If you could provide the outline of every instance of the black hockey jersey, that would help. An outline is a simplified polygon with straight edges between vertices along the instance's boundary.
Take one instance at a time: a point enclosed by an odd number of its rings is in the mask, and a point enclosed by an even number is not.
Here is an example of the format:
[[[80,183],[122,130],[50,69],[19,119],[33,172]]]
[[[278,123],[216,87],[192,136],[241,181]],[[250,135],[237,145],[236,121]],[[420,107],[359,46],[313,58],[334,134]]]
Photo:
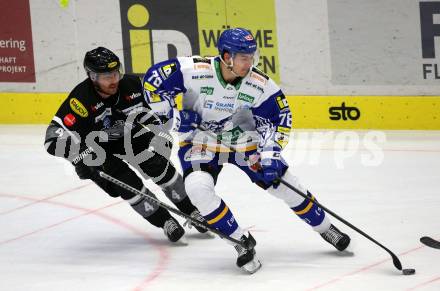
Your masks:
[[[145,101],[143,95],[143,88],[140,80],[137,76],[126,75],[120,80],[118,93],[105,99],[101,98],[95,89],[92,81],[88,78],[76,86],[61,105],[52,120],[46,132],[45,147],[50,154],[63,157],[68,158],[71,143],[80,144],[83,150],[87,136],[91,133],[107,129],[119,124],[123,124],[129,114],[136,110],[149,109],[149,107]],[[63,138],[63,142],[56,144]],[[62,144],[62,150],[58,147]]]

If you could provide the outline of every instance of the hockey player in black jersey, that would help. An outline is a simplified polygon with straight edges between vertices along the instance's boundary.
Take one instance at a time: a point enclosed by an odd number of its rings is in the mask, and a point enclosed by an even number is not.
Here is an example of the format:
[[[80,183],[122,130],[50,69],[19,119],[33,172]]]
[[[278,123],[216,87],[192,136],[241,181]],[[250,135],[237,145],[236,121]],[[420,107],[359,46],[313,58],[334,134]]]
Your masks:
[[[128,165],[134,167],[144,178],[153,180],[163,190],[166,195],[181,211],[198,219],[203,220],[198,210],[191,202],[186,194],[181,176],[169,160],[172,144],[172,137],[162,127],[160,120],[151,112],[143,97],[143,89],[140,79],[136,76],[124,75],[119,58],[111,51],[101,46],[86,53],[84,60],[84,65],[88,78],[75,87],[57,111],[46,131],[45,147],[49,154],[65,158],[71,161],[80,179],[90,179],[112,197],[121,197],[129,203],[135,211],[156,227],[162,228],[171,242],[184,241],[183,236],[185,232],[177,220],[172,217],[168,211],[149,202],[145,197],[134,194],[99,177],[98,171],[102,171],[136,188],[149,195],[154,195],[143,184],[142,180]],[[207,232],[201,228],[196,228],[200,232]]]

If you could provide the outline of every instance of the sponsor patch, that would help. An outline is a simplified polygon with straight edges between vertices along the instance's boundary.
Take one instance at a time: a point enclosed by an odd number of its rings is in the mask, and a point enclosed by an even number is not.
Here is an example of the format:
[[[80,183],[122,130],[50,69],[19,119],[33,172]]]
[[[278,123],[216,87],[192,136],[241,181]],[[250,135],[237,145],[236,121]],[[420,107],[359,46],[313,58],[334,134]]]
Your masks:
[[[284,109],[288,107],[288,102],[284,95],[279,95],[281,96],[277,96],[276,99],[277,104],[280,109],[280,110]]]
[[[201,87],[200,90],[200,94],[213,95],[214,88],[212,87]]]
[[[237,99],[240,100],[250,103],[252,103],[253,102],[255,98],[254,97],[241,92],[239,92]]]
[[[133,93],[130,95],[128,95],[123,98],[128,101],[134,100],[134,99],[142,96],[142,94],[140,93]]]
[[[253,72],[252,73],[251,71],[250,78],[256,80],[261,83],[264,84],[268,81],[259,75]]]
[[[235,143],[236,143],[238,139],[242,134],[244,131],[238,126],[237,126],[232,129],[228,131],[220,133],[222,134],[218,136],[218,140],[223,141],[227,141],[234,144]]]
[[[291,129],[287,127],[278,126],[277,129],[278,132],[286,133],[289,134]]]
[[[156,94],[151,92],[149,95],[150,95],[149,98],[151,103],[161,102],[162,100],[160,96],[161,95]]]
[[[207,58],[199,57],[194,57],[193,60],[194,63],[204,63],[211,64],[211,60]]]
[[[117,66],[118,63],[119,62],[115,61],[110,63],[106,66],[109,68],[113,68]]]
[[[211,65],[210,64],[200,63],[199,64],[195,64],[194,67],[195,70],[209,70],[211,69]]]
[[[193,75],[192,78],[194,80],[212,79],[213,77],[213,75],[207,74],[204,74],[200,75]]]
[[[265,79],[266,80],[270,79],[269,78],[269,76],[259,69],[255,67],[252,67],[252,72],[254,76],[255,78],[255,76],[259,76]]]
[[[204,103],[204,108],[211,109],[212,109],[213,105],[214,102],[211,100],[206,100]]]
[[[214,109],[218,111],[224,112],[233,113],[234,107],[234,103],[229,103],[215,102]]]
[[[165,79],[172,75],[173,73],[177,71],[177,67],[175,63],[172,63],[161,67],[160,69],[162,74],[164,78]]]
[[[144,89],[152,92],[156,90],[157,88],[150,84],[151,83],[145,82],[144,83]]]
[[[103,102],[99,102],[98,104],[91,106],[92,113],[93,112],[95,112],[105,104]]]
[[[275,136],[276,142],[283,148],[285,148],[288,143],[289,139],[289,134],[284,133],[280,132],[277,132]]]
[[[63,121],[66,126],[70,127],[72,126],[76,123],[76,119],[74,115],[70,113],[65,116],[64,115]]]
[[[71,108],[75,113],[81,117],[85,118],[88,117],[88,112],[84,105],[77,99],[72,97],[69,103]]]

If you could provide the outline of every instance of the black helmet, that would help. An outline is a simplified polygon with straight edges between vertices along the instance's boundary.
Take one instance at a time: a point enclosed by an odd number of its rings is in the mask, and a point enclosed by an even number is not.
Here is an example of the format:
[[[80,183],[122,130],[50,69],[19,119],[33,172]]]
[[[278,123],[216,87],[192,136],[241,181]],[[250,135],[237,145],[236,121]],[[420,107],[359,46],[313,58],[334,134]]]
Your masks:
[[[111,51],[109,49],[102,47],[98,47],[86,53],[84,59],[84,68],[87,73],[93,72],[98,73],[102,73],[114,71],[120,69],[121,65],[119,58]]]

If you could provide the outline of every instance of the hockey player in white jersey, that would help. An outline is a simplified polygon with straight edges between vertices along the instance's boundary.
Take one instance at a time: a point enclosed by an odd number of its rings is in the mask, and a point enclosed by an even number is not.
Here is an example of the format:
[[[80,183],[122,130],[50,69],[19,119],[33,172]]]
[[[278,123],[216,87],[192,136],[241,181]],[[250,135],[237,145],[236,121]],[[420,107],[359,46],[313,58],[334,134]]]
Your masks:
[[[339,231],[330,221],[325,212],[314,203],[303,198],[279,182],[281,178],[315,199],[300,183],[281,155],[281,151],[287,145],[292,124],[291,112],[284,94],[275,82],[253,65],[258,58],[256,41],[248,30],[240,28],[234,28],[223,31],[218,40],[219,56],[206,58],[198,57],[181,57],[156,64],[147,71],[143,79],[145,96],[152,109],[172,125],[173,130],[179,131],[180,147],[178,154],[184,176],[185,188],[190,199],[206,219],[209,224],[229,236],[242,241],[250,247],[234,246],[238,253],[237,266],[250,273],[256,272],[262,265],[254,249],[256,242],[252,235],[240,227],[227,203],[218,196],[214,189],[219,174],[224,163],[229,163],[238,167],[248,175],[251,180],[274,196],[284,201],[291,210],[307,223],[327,241],[340,251],[345,250],[350,242],[349,236]],[[183,110],[177,110],[175,97],[182,93]],[[238,152],[233,152],[223,144],[231,146]]]

